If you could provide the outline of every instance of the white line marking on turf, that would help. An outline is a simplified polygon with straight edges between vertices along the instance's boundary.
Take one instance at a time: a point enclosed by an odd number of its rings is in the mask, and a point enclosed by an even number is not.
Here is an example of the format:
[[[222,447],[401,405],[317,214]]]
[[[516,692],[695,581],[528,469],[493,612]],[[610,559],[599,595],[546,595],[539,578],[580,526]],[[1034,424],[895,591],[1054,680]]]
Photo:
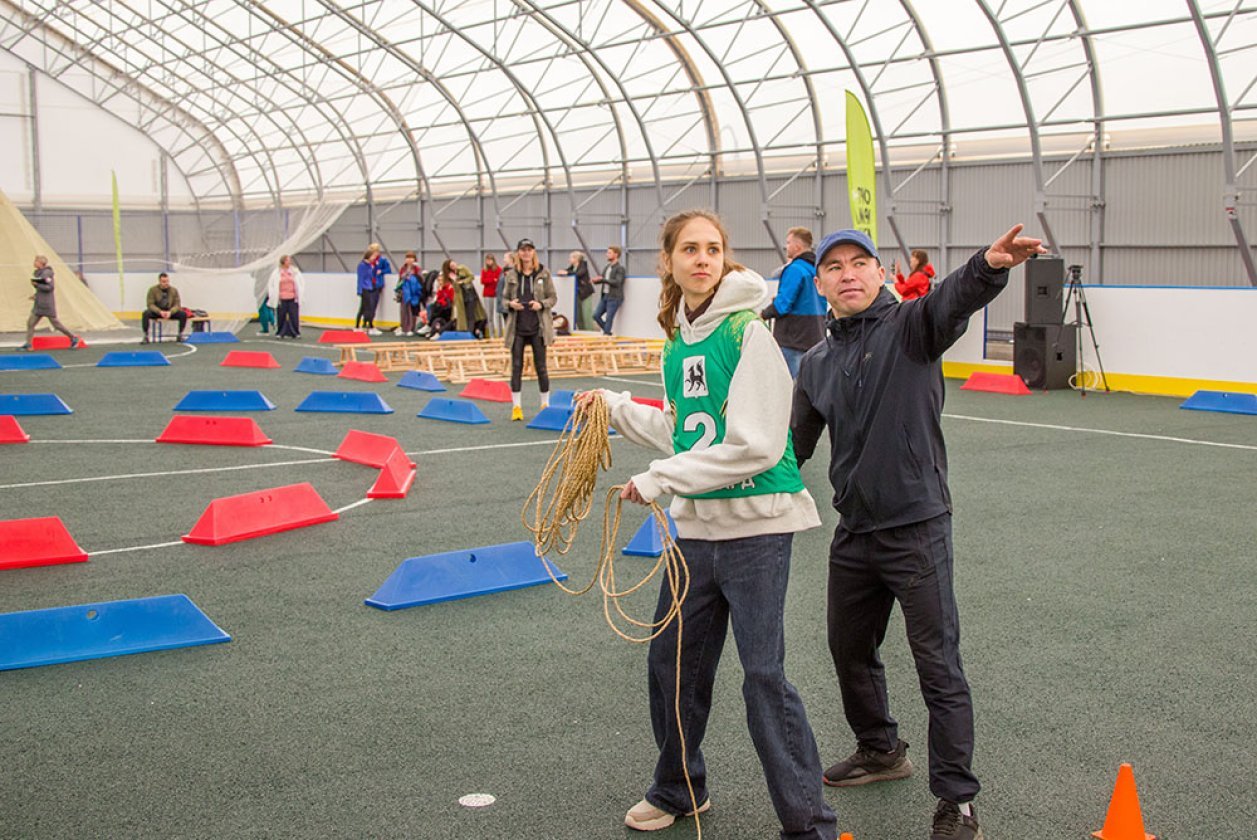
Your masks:
[[[263,448],[270,448],[290,450],[310,453],[315,454],[319,454],[331,457],[335,454],[329,451],[299,446],[278,444],[266,444]]]
[[[364,505],[373,501],[372,498],[367,497],[337,509],[332,512],[338,514],[339,514],[357,507]]]
[[[629,379],[620,377],[604,376],[600,377],[607,380],[637,384],[643,384],[661,388],[663,387],[663,383],[657,380],[637,379]],[[648,375],[654,376],[653,373]]]
[[[33,439],[28,443],[61,444],[89,444],[93,443],[116,444],[150,444],[156,442],[152,439]]]
[[[225,467],[175,470],[145,473],[112,475],[0,485],[0,490],[19,489],[41,486],[51,486],[104,481],[199,474],[246,470],[276,467],[326,463],[340,463],[334,459],[320,458],[258,464],[240,465]]]
[[[969,416],[943,413],[944,418],[988,423],[1055,430],[1080,432],[1112,436],[1125,437],[1215,447],[1257,451],[1257,446],[1185,438],[1170,436],[1071,426]]]
[[[184,541],[177,541],[155,544],[122,548],[91,552],[89,552],[89,557],[95,557],[112,554],[164,548],[185,545]]]
[[[551,439],[535,441],[498,444],[491,444],[476,446],[416,451],[409,451],[404,454],[411,456],[446,454],[523,447],[547,445],[553,447],[557,441],[557,437]],[[618,440],[618,436],[611,439]]]

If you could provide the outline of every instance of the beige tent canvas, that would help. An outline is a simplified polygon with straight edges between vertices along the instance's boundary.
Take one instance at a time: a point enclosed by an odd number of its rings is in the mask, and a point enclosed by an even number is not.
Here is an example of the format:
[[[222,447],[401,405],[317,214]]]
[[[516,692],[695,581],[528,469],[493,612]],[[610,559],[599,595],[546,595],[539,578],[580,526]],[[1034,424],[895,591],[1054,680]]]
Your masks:
[[[124,329],[125,325],[115,317],[50,246],[2,191],[0,191],[0,333],[24,333],[32,305],[31,296],[34,290],[30,283],[35,255],[45,255],[54,271],[56,304],[59,320],[72,331],[79,332]],[[48,329],[48,321],[42,320],[38,326],[41,331]]]

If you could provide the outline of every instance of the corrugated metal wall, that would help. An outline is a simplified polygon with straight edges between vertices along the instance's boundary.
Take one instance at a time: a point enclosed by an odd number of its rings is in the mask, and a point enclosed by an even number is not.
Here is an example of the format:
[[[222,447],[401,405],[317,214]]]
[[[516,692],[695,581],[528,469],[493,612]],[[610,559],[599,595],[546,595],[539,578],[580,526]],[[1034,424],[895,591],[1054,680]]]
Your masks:
[[[1048,216],[1067,264],[1081,264],[1086,283],[1209,286],[1246,286],[1247,281],[1233,235],[1222,209],[1222,162],[1219,150],[1207,147],[1105,155],[1102,266],[1091,265],[1091,160],[1081,157],[1055,179],[1048,190]],[[572,224],[573,200],[565,190],[479,199],[474,195],[434,200],[421,209],[416,199],[376,203],[373,215],[375,235],[398,260],[407,249],[420,250],[420,263],[431,268],[448,254],[461,262],[478,265],[486,249],[499,253],[524,235],[535,240],[549,266],[561,268],[580,243]],[[714,188],[708,179],[664,186],[661,193],[652,186],[586,188],[574,192],[581,235],[600,266],[606,244],[625,244],[630,273],[653,272],[660,224],[671,212],[716,204],[730,231],[737,259],[760,272],[771,273],[783,262],[764,223],[764,191],[757,179],[725,179]],[[897,196],[897,222],[909,248],[925,247],[941,275],[1018,221],[1032,234],[1040,233],[1034,210],[1034,176],[1029,161],[953,163],[949,174],[950,212],[945,220],[939,211],[942,174],[937,164],[916,174]],[[124,247],[129,266],[158,267],[165,263],[163,225],[168,229],[171,261],[184,255],[221,254],[223,265],[235,265],[234,247],[283,223],[273,211],[238,217],[230,213],[173,214],[125,213]],[[791,225],[809,226],[817,234],[849,225],[845,173],[825,174],[818,208],[814,175],[768,178],[769,221],[780,243]],[[107,211],[63,212],[27,213],[54,247],[72,262],[77,254],[90,269],[113,260],[112,228]],[[371,236],[366,205],[350,208],[330,231],[298,256],[299,263],[311,270],[352,270]],[[1014,285],[988,312],[994,330],[1008,330],[1021,315],[1021,279],[1015,276]],[[1248,205],[1239,209],[1250,238],[1257,239],[1257,208]],[[883,221],[879,241],[889,263],[895,246],[892,232]],[[947,256],[939,249],[944,223],[951,227]],[[1049,179],[1063,165],[1061,160],[1046,163]],[[899,184],[912,170],[892,173]],[[1257,150],[1241,150],[1242,159]]]

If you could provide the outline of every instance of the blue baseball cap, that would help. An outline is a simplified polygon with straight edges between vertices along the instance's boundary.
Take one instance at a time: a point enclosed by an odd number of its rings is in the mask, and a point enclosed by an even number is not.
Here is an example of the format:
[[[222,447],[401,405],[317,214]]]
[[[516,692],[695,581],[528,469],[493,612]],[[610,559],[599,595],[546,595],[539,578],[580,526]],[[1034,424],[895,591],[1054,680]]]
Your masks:
[[[880,257],[876,247],[869,236],[861,231],[853,229],[843,229],[825,236],[816,251],[818,265],[828,251],[839,244],[852,244],[859,247],[880,263]]]

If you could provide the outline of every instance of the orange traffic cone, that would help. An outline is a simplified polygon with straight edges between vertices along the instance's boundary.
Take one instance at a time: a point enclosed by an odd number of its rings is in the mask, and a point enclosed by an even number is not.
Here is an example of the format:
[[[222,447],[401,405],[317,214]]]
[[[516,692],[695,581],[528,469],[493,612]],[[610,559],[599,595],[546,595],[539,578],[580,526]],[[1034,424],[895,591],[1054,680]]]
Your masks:
[[[1155,836],[1146,832],[1141,812],[1132,768],[1129,763],[1121,763],[1103,829],[1092,834],[1099,840],[1155,840]]]
[[[839,840],[854,840],[854,834],[847,832],[843,832],[840,836]]]

